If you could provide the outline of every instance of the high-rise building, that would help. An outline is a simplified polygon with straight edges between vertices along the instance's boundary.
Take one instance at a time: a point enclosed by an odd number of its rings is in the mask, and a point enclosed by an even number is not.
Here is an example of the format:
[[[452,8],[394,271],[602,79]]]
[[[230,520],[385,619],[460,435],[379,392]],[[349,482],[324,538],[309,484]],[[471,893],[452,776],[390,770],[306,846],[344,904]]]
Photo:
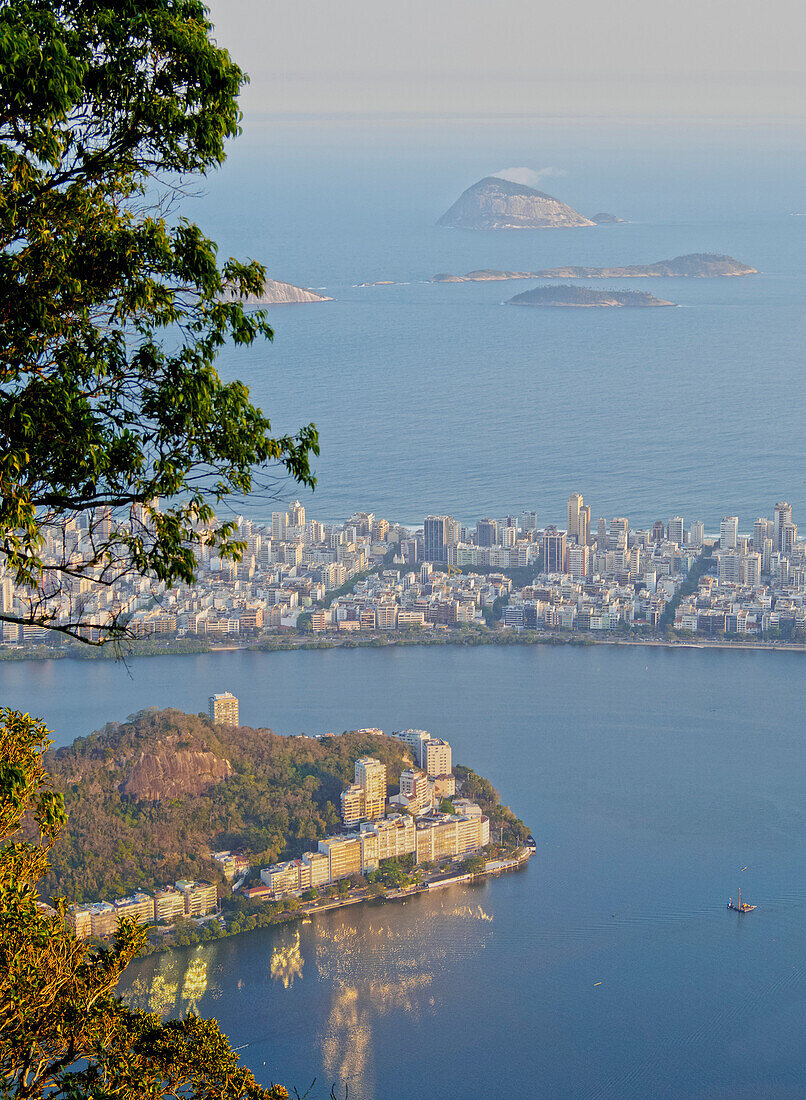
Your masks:
[[[566,570],[575,580],[583,580],[588,576],[589,568],[589,549],[587,545],[569,545],[566,550]]]
[[[496,545],[498,541],[498,524],[496,520],[487,518],[477,520],[475,541],[477,546],[487,547]]]
[[[591,517],[591,510],[589,505],[581,507],[578,518],[578,531],[577,540],[580,545],[587,545],[589,541]]]
[[[581,493],[572,493],[569,497],[567,505],[567,533],[569,539],[573,539],[578,541],[579,531],[579,515],[584,503]]]
[[[362,788],[364,795],[364,817],[368,819],[375,819],[384,816],[387,789],[386,774],[386,765],[374,758],[364,757],[358,760],[355,765],[355,783]]]
[[[731,550],[735,549],[737,545],[738,531],[738,517],[734,516],[727,516],[722,519],[720,526],[720,548]]]
[[[298,527],[303,527],[305,524],[305,507],[297,500],[291,503],[288,515],[288,520],[291,526]]]
[[[774,537],[775,549],[780,551],[782,549],[783,531],[784,526],[792,522],[792,510],[791,505],[787,502],[778,502],[775,506],[774,514],[775,518],[775,533]]]
[[[679,516],[674,516],[669,523],[668,533],[669,541],[673,542],[680,546],[684,544],[684,522],[683,518]]]
[[[208,713],[214,725],[239,725],[239,699],[229,692],[212,695],[209,698]]]
[[[424,521],[424,543],[423,556],[425,560],[435,562],[448,563],[448,548],[457,546],[459,539],[459,523],[451,516],[427,516]]]
[[[450,743],[442,739],[433,738],[423,743],[421,765],[429,777],[452,774],[452,756]]]
[[[566,531],[559,531],[555,526],[549,526],[544,531],[542,540],[543,572],[548,573],[561,573],[565,572],[566,556]]]
[[[782,529],[781,548],[782,553],[790,556],[794,553],[797,541],[797,533],[798,529],[796,524],[791,522],[784,524]]]
[[[608,548],[608,544],[607,525],[605,517],[599,517],[597,527],[597,549],[601,552],[606,552]]]
[[[521,527],[524,532],[530,532],[537,529],[537,515],[536,511],[524,510],[521,515]]]
[[[288,520],[288,514],[285,512],[274,512],[272,515],[272,539],[278,541],[285,541],[287,532]]]
[[[703,521],[695,521],[692,525],[690,533],[690,544],[696,547],[699,547],[703,546],[705,534]]]
[[[659,543],[663,541],[665,536],[665,523],[661,520],[656,520],[653,525],[651,538],[653,543]]]
[[[628,542],[629,520],[625,517],[612,517],[610,523],[610,528],[609,549],[616,550],[626,551]]]

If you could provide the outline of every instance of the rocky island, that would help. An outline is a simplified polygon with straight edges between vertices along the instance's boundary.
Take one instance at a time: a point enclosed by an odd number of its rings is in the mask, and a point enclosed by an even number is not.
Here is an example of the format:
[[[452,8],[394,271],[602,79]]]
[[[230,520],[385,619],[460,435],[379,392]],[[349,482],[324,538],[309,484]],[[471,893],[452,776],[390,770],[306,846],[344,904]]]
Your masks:
[[[486,177],[466,190],[436,224],[443,226],[468,229],[516,229],[563,228],[591,226],[595,223],[558,199],[528,186],[497,177]]]
[[[267,279],[264,284],[263,292],[259,295],[251,295],[246,300],[247,305],[264,305],[310,303],[329,301],[333,299],[318,292],[273,279]]]
[[[577,286],[548,286],[535,288],[517,295],[508,300],[508,304],[524,306],[551,307],[602,308],[675,306],[673,302],[657,298],[645,292],[606,290],[593,290]]]
[[[461,275],[442,273],[434,275],[430,281],[439,283],[450,282],[500,281],[516,279],[557,278],[570,279],[672,277],[702,278],[746,276],[758,273],[756,269],[727,255],[704,253],[681,255],[670,260],[662,260],[651,264],[604,268],[598,267],[568,266],[529,272],[503,271],[492,269],[481,269]]]

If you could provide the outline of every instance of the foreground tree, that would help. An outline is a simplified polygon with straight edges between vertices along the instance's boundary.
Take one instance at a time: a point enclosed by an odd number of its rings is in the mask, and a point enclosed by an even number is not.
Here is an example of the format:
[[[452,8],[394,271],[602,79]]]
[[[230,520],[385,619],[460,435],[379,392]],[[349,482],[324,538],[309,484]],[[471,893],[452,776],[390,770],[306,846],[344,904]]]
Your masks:
[[[237,557],[242,549],[233,524],[215,521],[215,504],[254,490],[259,472],[272,467],[312,486],[310,455],[319,453],[316,431],[311,424],[292,436],[273,436],[268,418],[251,404],[243,383],[222,383],[213,364],[225,340],[243,346],[272,335],[264,313],[245,311],[242,299],[260,290],[266,273],[258,263],[217,262],[216,246],[193,224],[165,216],[182,180],[208,171],[223,162],[225,141],[239,130],[237,95],[245,77],[213,40],[206,10],[199,0],[8,0],[0,6],[0,553],[17,598],[0,600],[0,620],[47,627],[98,644],[125,631],[125,607],[88,615],[86,595],[132,571],[165,583],[193,580],[199,541],[214,543],[223,557]]]
[[[120,975],[143,943],[144,931],[132,920],[121,920],[115,943],[101,952],[77,940],[65,927],[63,901],[56,911],[39,903],[36,886],[47,870],[48,854],[64,822],[63,798],[53,790],[40,760],[49,742],[47,729],[26,715],[3,709],[0,713],[0,1094],[19,1098],[58,1097],[115,1097],[121,1100],[172,1097],[224,1100],[230,1098],[281,1100],[289,1095],[281,1085],[265,1090],[239,1062],[215,1023],[194,1017],[162,1023],[158,1016],[131,1010],[114,994]]]

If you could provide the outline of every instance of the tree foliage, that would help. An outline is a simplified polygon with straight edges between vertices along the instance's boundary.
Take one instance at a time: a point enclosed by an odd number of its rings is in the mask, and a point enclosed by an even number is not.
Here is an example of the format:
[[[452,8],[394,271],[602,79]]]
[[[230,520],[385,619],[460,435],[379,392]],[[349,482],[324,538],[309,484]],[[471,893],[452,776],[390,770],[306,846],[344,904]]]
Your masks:
[[[158,1016],[129,1009],[115,994],[118,979],[143,942],[143,930],[132,920],[122,919],[113,946],[100,952],[76,940],[64,925],[64,901],[54,910],[38,902],[37,882],[47,870],[48,856],[64,824],[64,806],[42,765],[48,730],[25,714],[4,710],[0,712],[0,1071],[2,1095],[21,1098],[60,1097],[67,1099],[114,1097],[123,1100],[170,1097],[222,1100],[229,1098],[280,1100],[289,1094],[280,1086],[264,1090],[239,1062],[215,1023],[194,1017],[163,1023]],[[26,815],[34,827],[34,839],[24,838],[22,828]]]
[[[383,760],[392,781],[407,764],[406,748],[399,741],[371,734],[349,733],[321,740],[279,736],[266,729],[243,727],[213,727],[207,718],[172,710],[150,710],[55,751],[47,764],[58,790],[64,793],[69,816],[45,883],[47,889],[66,893],[72,901],[109,899],[180,878],[208,879],[216,873],[208,851],[233,847],[251,852],[262,865],[301,855],[324,836],[340,831],[339,794],[354,777],[355,760],[367,754]],[[170,797],[147,801],[126,785],[143,753],[169,778],[177,750],[208,752],[231,763],[233,775],[199,793],[170,790]]]
[[[256,489],[258,471],[278,466],[299,482],[313,484],[310,456],[319,452],[314,426],[278,437],[241,382],[223,383],[214,366],[225,341],[244,346],[272,335],[264,312],[244,309],[245,297],[260,290],[266,273],[258,263],[219,262],[216,246],[192,222],[172,216],[171,203],[189,177],[203,175],[223,162],[225,142],[240,129],[237,96],[245,75],[213,40],[205,6],[198,0],[13,0],[0,6],[0,549],[21,596],[17,606],[0,617],[57,629],[86,640],[102,641],[124,628],[117,608],[98,621],[87,620],[80,581],[107,585],[131,569],[165,583],[193,579],[199,540],[215,543],[224,556],[237,557],[241,549],[233,524],[214,520],[215,502]]]

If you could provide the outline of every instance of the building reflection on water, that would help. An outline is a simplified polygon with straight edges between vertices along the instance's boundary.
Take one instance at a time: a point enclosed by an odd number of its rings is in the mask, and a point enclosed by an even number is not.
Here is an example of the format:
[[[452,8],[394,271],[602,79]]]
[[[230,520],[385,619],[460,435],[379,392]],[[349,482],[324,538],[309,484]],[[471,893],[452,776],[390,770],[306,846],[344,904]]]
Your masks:
[[[293,933],[283,935],[274,946],[270,962],[270,973],[273,980],[282,983],[285,990],[292,987],[296,978],[301,978],[304,962],[301,951],[299,926]]]
[[[396,921],[390,908],[366,911],[369,919],[354,923],[345,915],[318,922],[314,938],[318,979],[332,987],[329,1017],[319,1037],[323,1066],[328,1079],[350,1087],[350,1095],[363,1094],[372,1095],[374,1083],[373,1054],[373,1026],[378,1017],[394,1012],[407,1014],[416,1019],[438,1009],[435,992],[441,972],[453,967],[458,958],[469,956],[484,948],[493,918],[479,906],[452,904],[447,898],[418,910],[411,921]]]
[[[125,993],[125,1000],[133,1007],[165,1017],[184,1018],[190,1015],[201,1015],[200,1001],[211,989],[208,974],[211,961],[211,950],[200,947],[187,954],[168,952],[154,958],[154,967],[142,970]]]
[[[306,956],[325,1003],[317,1035],[311,1037],[319,1049],[324,1077],[336,1083],[338,1096],[347,1084],[351,1100],[374,1095],[374,1029],[379,1018],[398,1012],[417,1020],[440,1010],[441,991],[452,986],[442,979],[486,947],[493,919],[480,905],[463,903],[462,892],[446,891],[443,895],[419,898],[405,904],[343,910],[321,915],[308,924],[276,929],[270,936],[270,953],[264,981],[283,998],[302,979]],[[255,971],[238,970],[236,961],[241,938],[245,945],[249,935],[183,952],[171,952],[145,959],[124,997],[132,1006],[166,1017],[183,1018],[190,1014],[216,1016],[213,1000],[254,989]]]

